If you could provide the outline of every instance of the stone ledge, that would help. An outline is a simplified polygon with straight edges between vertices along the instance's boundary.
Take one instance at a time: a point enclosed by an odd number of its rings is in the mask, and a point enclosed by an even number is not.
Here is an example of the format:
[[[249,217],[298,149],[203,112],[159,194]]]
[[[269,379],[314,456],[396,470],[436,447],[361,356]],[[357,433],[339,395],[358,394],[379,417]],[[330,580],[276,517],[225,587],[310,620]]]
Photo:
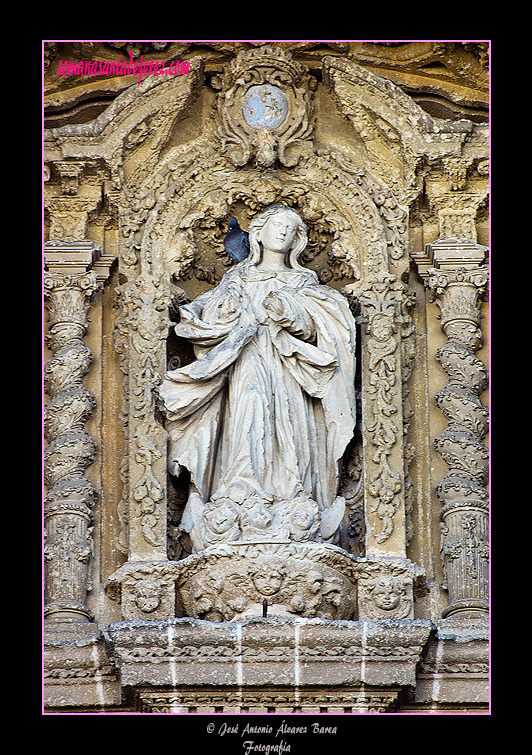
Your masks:
[[[108,626],[105,631],[120,670],[123,686],[169,686],[182,688],[190,685],[243,686],[283,685],[292,687],[344,685],[416,686],[416,666],[434,628],[429,620],[391,620],[374,622],[334,621],[321,619],[255,618],[239,623],[225,622],[217,623],[187,618],[158,622],[125,621]]]
[[[415,697],[416,703],[447,704],[476,703],[489,703],[490,695],[489,656],[489,627],[487,618],[464,617],[444,619],[439,622],[436,634],[430,640],[419,664]]]
[[[44,661],[44,708],[91,711],[128,710],[149,713],[286,713],[339,713],[395,712],[408,700],[412,710],[459,709],[465,705],[487,706],[489,693],[487,621],[479,619],[441,620],[437,626],[428,620],[386,620],[371,622],[271,617],[219,623],[188,618],[156,622],[123,620],[100,630],[93,624],[46,627]]]
[[[397,687],[380,688],[339,686],[335,687],[318,686],[301,688],[276,686],[260,687],[233,687],[215,688],[198,686],[177,690],[160,689],[154,690],[140,689],[135,694],[136,708],[143,713],[191,714],[196,713],[210,713],[231,715],[238,714],[256,715],[274,713],[278,715],[295,713],[310,714],[381,713],[394,712],[397,708],[401,689]]]
[[[45,627],[44,636],[43,667],[43,696],[45,708],[58,708],[71,707],[104,709],[121,703],[121,693],[120,678],[113,660],[108,651],[105,638],[94,624],[85,623],[58,624]]]

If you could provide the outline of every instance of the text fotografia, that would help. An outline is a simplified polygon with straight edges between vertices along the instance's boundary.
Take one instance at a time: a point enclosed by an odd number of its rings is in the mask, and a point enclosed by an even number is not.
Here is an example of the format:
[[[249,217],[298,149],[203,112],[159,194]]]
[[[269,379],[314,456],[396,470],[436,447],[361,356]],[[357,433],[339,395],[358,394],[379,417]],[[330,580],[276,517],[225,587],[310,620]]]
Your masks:
[[[283,739],[278,738],[284,735],[305,735],[309,734],[337,735],[337,727],[314,722],[307,725],[291,725],[283,719],[281,724],[274,724],[256,725],[248,722],[244,725],[239,723],[229,724],[225,722],[217,726],[212,722],[207,725],[206,729],[209,734],[216,734],[221,737],[235,735],[241,738],[242,746],[244,755],[252,755],[257,752],[264,753],[268,755],[280,755],[291,752],[291,744]],[[275,743],[266,743],[255,741],[252,736],[270,736],[275,739]]]
[[[190,61],[170,61],[167,66],[165,61],[156,60],[144,61],[142,54],[139,61],[134,61],[130,52],[130,60],[121,61],[120,57],[115,61],[96,60],[92,61],[66,61],[60,60],[58,66],[58,75],[68,76],[73,75],[98,76],[137,75],[139,84],[144,76],[155,75],[159,76],[186,75],[190,72]]]

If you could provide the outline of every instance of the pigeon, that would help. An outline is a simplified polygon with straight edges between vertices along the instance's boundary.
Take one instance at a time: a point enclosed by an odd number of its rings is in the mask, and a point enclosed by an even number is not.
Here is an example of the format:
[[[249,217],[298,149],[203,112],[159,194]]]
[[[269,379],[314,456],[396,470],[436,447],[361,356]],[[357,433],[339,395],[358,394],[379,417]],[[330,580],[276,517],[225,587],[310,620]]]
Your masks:
[[[228,231],[224,238],[224,247],[227,254],[237,263],[241,262],[248,257],[250,249],[249,244],[249,237],[248,233],[240,228],[238,221],[236,217],[232,217],[229,221],[228,226]]]

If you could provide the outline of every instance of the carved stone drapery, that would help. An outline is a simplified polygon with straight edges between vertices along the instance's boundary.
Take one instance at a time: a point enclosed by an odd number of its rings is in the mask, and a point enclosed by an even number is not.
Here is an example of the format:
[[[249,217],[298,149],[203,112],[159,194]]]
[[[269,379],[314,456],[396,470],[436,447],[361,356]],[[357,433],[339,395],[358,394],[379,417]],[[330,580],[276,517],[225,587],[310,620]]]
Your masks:
[[[45,273],[44,288],[49,313],[50,325],[47,335],[47,343],[53,354],[45,365],[45,390],[51,398],[45,409],[45,434],[49,444],[45,452],[44,475],[48,491],[45,499],[44,510],[46,533],[45,556],[45,619],[50,620],[91,621],[93,616],[87,605],[87,592],[90,588],[90,563],[93,553],[91,509],[96,499],[96,490],[84,473],[96,457],[96,444],[86,431],[85,423],[95,409],[95,399],[82,382],[93,360],[92,351],[83,343],[87,329],[87,314],[91,298],[99,286],[95,271],[81,272],[63,273],[50,269]]]
[[[427,286],[440,308],[441,326],[448,340],[435,355],[450,379],[436,397],[436,403],[449,422],[447,427],[435,440],[435,446],[450,469],[437,486],[437,494],[443,506],[440,515],[442,533],[441,554],[449,597],[449,604],[442,615],[487,612],[489,591],[488,496],[485,486],[488,479],[488,450],[482,442],[488,427],[488,408],[480,401],[480,394],[487,388],[488,379],[487,368],[475,354],[483,344],[479,302],[487,294],[488,268],[483,266],[469,268],[443,269],[428,269]],[[452,245],[459,254],[459,245],[472,247],[471,242],[455,239],[440,244],[447,250]],[[436,247],[435,262],[439,258]]]

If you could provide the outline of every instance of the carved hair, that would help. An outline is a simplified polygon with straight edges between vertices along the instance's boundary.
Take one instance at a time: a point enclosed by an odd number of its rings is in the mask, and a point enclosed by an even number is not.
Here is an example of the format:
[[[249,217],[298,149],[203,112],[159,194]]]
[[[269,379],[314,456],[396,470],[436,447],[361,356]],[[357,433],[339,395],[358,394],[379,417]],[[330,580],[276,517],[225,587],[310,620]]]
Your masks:
[[[278,213],[288,213],[292,215],[296,218],[298,223],[295,238],[291,247],[285,256],[285,263],[289,268],[296,269],[303,269],[297,260],[300,255],[306,247],[307,243],[307,229],[305,224],[296,210],[284,204],[272,204],[252,219],[248,229],[250,246],[250,252],[247,262],[252,265],[256,265],[260,262],[262,255],[262,249],[259,240],[259,236],[260,232],[268,220],[274,215]]]

